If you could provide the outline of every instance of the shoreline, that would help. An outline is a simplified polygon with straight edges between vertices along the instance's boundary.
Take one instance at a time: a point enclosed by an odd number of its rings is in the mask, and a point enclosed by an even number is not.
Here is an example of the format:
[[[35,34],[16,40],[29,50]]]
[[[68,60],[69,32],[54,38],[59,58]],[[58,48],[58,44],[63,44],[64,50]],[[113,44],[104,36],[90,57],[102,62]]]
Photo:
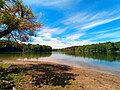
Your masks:
[[[63,65],[68,66],[72,68],[81,69],[88,71],[94,72],[107,75],[114,76],[120,78],[120,76],[115,74],[109,73],[104,71],[91,68],[83,65],[83,66],[69,65],[70,64],[66,65],[68,64],[62,64],[56,61],[57,62],[53,61],[52,62],[46,61],[16,61],[12,60],[14,61],[5,60],[1,62],[0,63],[12,64],[17,65],[21,64],[19,65],[23,65],[36,64],[34,65],[39,64],[48,64],[46,63],[51,64]]]
[[[12,60],[13,61],[9,60],[11,61],[7,60],[3,60],[2,62],[5,63],[18,64],[29,64],[33,63],[34,64],[38,64],[42,62],[43,64],[43,62],[46,63],[57,64],[64,65],[76,68],[80,69],[78,68],[83,69],[90,70],[91,71],[105,74],[114,76],[119,77],[120,77],[120,73],[117,73],[113,71],[113,72],[111,72],[112,70],[109,68],[105,68],[105,69],[98,67],[94,67],[83,65],[80,66],[75,64],[71,64],[61,63],[56,60],[52,61],[47,61],[49,60],[45,61],[33,61],[35,60],[28,61],[24,60],[26,61],[22,60],[17,60],[19,61],[14,60],[16,61]],[[107,70],[108,70],[108,71],[107,72]],[[109,72],[109,70],[110,70],[110,71]],[[0,62],[0,63],[1,63],[1,62]]]
[[[99,72],[89,69],[82,67],[81,68],[72,66],[64,65],[62,65],[56,62],[43,62],[39,61],[41,62],[27,61],[12,61],[8,62],[2,62],[4,63],[14,65],[24,65],[26,67],[28,65],[38,65],[39,68],[41,65],[45,65],[47,67],[43,67],[46,68],[48,68],[49,71],[49,69],[46,65],[51,66],[50,68],[52,68],[56,70],[56,68],[61,75],[61,70],[58,70],[64,67],[63,72],[68,73],[72,73],[76,75],[73,81],[71,80],[73,79],[69,80],[73,83],[71,85],[67,87],[68,88],[70,89],[68,90],[80,90],[78,89],[83,90],[106,90],[104,89],[111,90],[120,90],[120,77],[113,75],[108,74]],[[42,88],[39,89],[41,90],[47,88],[45,84]],[[54,88],[59,88],[57,87],[50,87],[54,90]],[[67,90],[66,87],[63,88],[66,90]],[[69,68],[69,70],[66,69]],[[52,73],[54,71],[53,69]],[[25,89],[28,90],[30,89]],[[60,90],[62,89],[57,89]],[[48,88],[47,90],[49,90]],[[45,72],[46,74],[46,71]]]

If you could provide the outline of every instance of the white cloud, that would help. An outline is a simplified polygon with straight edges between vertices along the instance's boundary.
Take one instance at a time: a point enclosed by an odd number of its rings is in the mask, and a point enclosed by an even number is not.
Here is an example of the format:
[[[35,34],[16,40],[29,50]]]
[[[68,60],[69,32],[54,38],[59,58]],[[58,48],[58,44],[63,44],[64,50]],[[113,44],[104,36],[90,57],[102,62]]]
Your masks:
[[[72,46],[75,45],[73,46],[85,45],[95,43],[90,41],[91,40],[81,40],[83,41],[77,41],[69,42]]]
[[[61,28],[63,29],[59,28],[54,28],[45,27],[41,28],[38,32],[37,30],[36,34],[39,38],[40,37],[45,40],[51,40],[54,35],[58,35],[66,31],[68,29],[66,28]]]
[[[41,30],[36,34],[40,35],[48,33],[52,34],[56,34],[57,35],[63,33],[65,31],[66,31],[67,28],[54,28],[45,27],[41,28]]]
[[[73,15],[62,21],[63,24],[68,25],[79,30],[84,30],[82,31],[88,30],[94,27],[104,24],[114,21],[120,19],[120,15],[117,13],[120,13],[119,9],[116,9],[119,11],[113,10],[100,12],[94,13],[96,12],[80,12],[74,15]]]
[[[37,33],[37,37],[32,37],[33,41],[32,43],[47,45],[49,45],[53,47],[54,48],[61,48],[73,46],[78,45],[84,45],[93,43],[95,42],[90,42],[94,40],[99,40],[105,38],[115,37],[118,38],[119,36],[118,32],[119,33],[120,33],[119,31],[117,32],[111,33],[112,30],[108,29],[110,30],[97,31],[93,33],[89,33],[90,37],[88,36],[89,39],[84,40],[80,39],[83,41],[78,40],[82,37],[87,36],[86,31],[90,30],[90,29],[98,26],[104,24],[120,19],[120,14],[119,16],[120,10],[118,9],[114,10],[112,10],[99,12],[89,11],[82,11],[78,13],[74,14],[73,13],[75,12],[70,13],[69,12],[70,16],[68,16],[68,13],[63,16],[63,18],[59,20],[64,20],[53,24],[56,24],[61,27],[55,27],[56,28],[50,27],[42,27],[40,31],[38,32]],[[48,8],[53,8],[57,10],[60,9],[68,10],[67,8],[68,6],[70,10],[73,3],[74,5],[75,0],[23,0],[26,4],[34,6],[34,5],[47,7]],[[75,32],[69,31],[73,29],[77,30]],[[61,28],[62,25],[66,27],[68,28]],[[42,17],[42,13],[40,13],[40,18]],[[61,36],[59,38],[59,35],[63,35]],[[93,35],[92,37],[91,39],[91,35]],[[50,26],[54,25],[52,24],[53,25],[48,25]],[[66,18],[64,18],[65,15]],[[68,31],[68,32],[65,31],[69,30]],[[63,13],[62,11],[61,13]]]
[[[77,45],[77,46],[80,45],[84,45],[92,43],[93,42],[88,41],[90,40],[76,41],[70,41],[66,39],[62,39],[60,40],[57,38],[52,38],[51,36],[50,40],[47,41],[42,38],[44,37],[36,37],[32,36],[31,38],[34,40],[31,42],[27,42],[33,44],[47,45],[52,46],[52,48],[57,49],[55,48],[59,49],[57,48],[62,48],[69,47]]]
[[[80,33],[78,34],[74,34],[70,35],[65,39],[70,40],[74,40],[78,39],[85,34]]]
[[[112,29],[110,28],[105,29],[104,27],[103,31],[101,28],[101,31],[99,31],[88,33],[91,35],[95,35],[107,33],[111,32],[115,32],[120,30],[120,27],[114,28],[116,27],[112,27]]]
[[[38,42],[43,42],[43,39],[41,37],[37,37],[33,36],[31,37],[33,40],[32,44],[33,42],[39,44]]]
[[[90,41],[97,40],[99,40],[105,38],[114,37],[118,38],[118,33],[120,33],[120,32],[110,33],[108,32],[111,30],[107,30],[105,33],[104,31],[100,33],[99,34],[98,36],[97,32],[93,34],[92,33],[93,37],[85,40],[79,41],[76,40],[80,38],[80,37],[85,36],[86,30],[90,30],[89,29],[97,26],[100,25],[111,22],[115,20],[120,19],[120,16],[118,15],[113,15],[118,12],[112,11],[114,12],[109,12],[93,13],[90,14],[86,13],[80,13],[75,16],[71,17],[70,17],[62,22],[66,25],[67,25],[67,28],[58,28],[60,27],[55,28],[45,27],[41,28],[40,32],[37,33],[38,37],[36,38],[35,38],[34,42],[37,43],[47,45],[53,46],[51,47],[56,48],[63,48],[72,46],[77,45],[84,45],[92,43],[95,43]],[[75,32],[74,33],[73,32],[71,36],[70,34],[65,35],[63,34],[63,37],[65,38],[60,37],[60,38],[57,37],[53,38],[54,35],[58,35],[63,33],[67,30],[68,30],[68,26],[75,28],[76,28],[79,30]]]
[[[54,7],[54,8],[65,9],[63,8],[68,7],[72,5],[74,0],[24,0],[22,1],[28,5],[32,5],[43,6],[51,8]]]
[[[47,45],[48,45],[54,48],[64,48],[68,46],[72,46],[68,44],[65,44],[61,41],[56,38],[52,38],[48,41],[42,39],[44,38],[40,37],[33,37],[35,36],[31,37],[33,40],[32,42],[27,42],[33,44]]]
[[[103,24],[111,22],[115,20],[116,20],[120,19],[120,16],[112,18],[110,18],[108,19],[95,21],[85,24],[81,29],[89,29]]]
[[[55,38],[52,37],[55,35],[57,35],[63,33],[66,29],[67,28],[63,29],[57,28],[51,28],[45,27],[41,28],[42,29],[38,32],[37,33],[37,37],[32,36],[31,38],[34,40],[32,42],[28,42],[34,44],[48,45],[53,47],[54,48],[64,48],[68,46],[72,46],[71,45],[63,43],[61,39],[60,41],[57,37]]]
[[[48,40],[51,39],[51,37],[52,37],[50,33],[45,33],[39,36],[43,37],[43,38]]]
[[[89,39],[90,41],[103,39],[107,38],[108,42],[110,38],[111,41],[111,38],[116,38],[120,38],[120,34],[119,36],[120,31],[116,31],[114,32],[102,32],[104,33],[94,35],[93,37]],[[120,39],[119,39],[119,40],[120,40]]]

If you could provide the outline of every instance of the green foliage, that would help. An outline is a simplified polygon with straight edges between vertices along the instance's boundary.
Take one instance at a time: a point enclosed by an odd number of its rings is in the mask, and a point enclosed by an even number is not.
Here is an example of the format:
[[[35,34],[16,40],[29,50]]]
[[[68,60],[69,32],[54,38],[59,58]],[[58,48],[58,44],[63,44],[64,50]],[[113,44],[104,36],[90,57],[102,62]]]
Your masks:
[[[120,51],[120,42],[116,42],[115,44],[114,42],[114,46],[115,46],[117,51]]]
[[[0,68],[3,69],[1,68],[5,69],[9,67],[11,65],[7,64],[0,64]]]
[[[105,43],[101,43],[89,45],[77,46],[70,47],[62,49],[59,51],[72,52],[113,52],[120,51],[120,42],[114,42],[116,43],[111,42],[107,42]]]
[[[0,38],[5,37],[5,38],[9,38],[9,39],[11,38],[17,40],[24,41],[28,40],[28,37],[32,35],[34,35],[34,31],[38,29],[40,26],[41,28],[41,24],[38,22],[36,22],[37,17],[34,15],[29,7],[24,5],[22,1],[23,0],[0,0]]]
[[[20,44],[16,42],[8,41],[4,40],[0,40],[0,52],[17,52],[21,51],[26,52],[32,52],[30,51],[37,52],[51,52],[52,51],[52,47],[43,45],[35,44],[34,45],[30,44],[26,45],[27,44]]]
[[[11,90],[14,86],[14,82],[12,77],[8,74],[7,69],[9,68],[9,64],[1,64],[0,67],[0,90],[6,90],[10,89]]]
[[[120,42],[104,42],[106,43],[101,43],[89,45],[77,46],[70,47],[61,49],[57,49],[53,51],[61,51],[66,54],[69,55],[84,57],[86,57],[96,59],[103,60],[112,61],[116,61],[114,60],[120,61],[120,52],[119,54],[120,50]]]
[[[3,7],[4,3],[2,0],[0,0],[0,7]]]

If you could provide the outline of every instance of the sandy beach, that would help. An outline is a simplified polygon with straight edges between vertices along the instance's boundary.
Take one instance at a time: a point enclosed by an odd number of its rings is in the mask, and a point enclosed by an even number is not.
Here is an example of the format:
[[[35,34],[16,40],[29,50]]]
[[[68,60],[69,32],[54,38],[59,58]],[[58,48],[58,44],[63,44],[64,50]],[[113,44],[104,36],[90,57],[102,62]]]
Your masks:
[[[20,90],[120,90],[120,77],[111,75],[98,72],[94,71],[84,68],[73,67],[64,65],[62,65],[52,62],[33,62],[14,61],[10,62],[3,62],[11,65],[10,70],[13,69],[13,73],[16,68],[22,68],[25,73],[23,80],[21,78],[21,81],[18,87],[19,89]],[[27,80],[27,82],[24,82],[24,80]]]

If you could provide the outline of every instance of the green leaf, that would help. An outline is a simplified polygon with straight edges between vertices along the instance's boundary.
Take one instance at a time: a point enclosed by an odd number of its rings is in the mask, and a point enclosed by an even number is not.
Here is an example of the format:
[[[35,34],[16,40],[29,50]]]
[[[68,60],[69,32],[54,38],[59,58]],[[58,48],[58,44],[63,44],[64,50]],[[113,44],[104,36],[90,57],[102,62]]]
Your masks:
[[[0,8],[2,8],[4,4],[5,3],[1,0],[0,1]]]

